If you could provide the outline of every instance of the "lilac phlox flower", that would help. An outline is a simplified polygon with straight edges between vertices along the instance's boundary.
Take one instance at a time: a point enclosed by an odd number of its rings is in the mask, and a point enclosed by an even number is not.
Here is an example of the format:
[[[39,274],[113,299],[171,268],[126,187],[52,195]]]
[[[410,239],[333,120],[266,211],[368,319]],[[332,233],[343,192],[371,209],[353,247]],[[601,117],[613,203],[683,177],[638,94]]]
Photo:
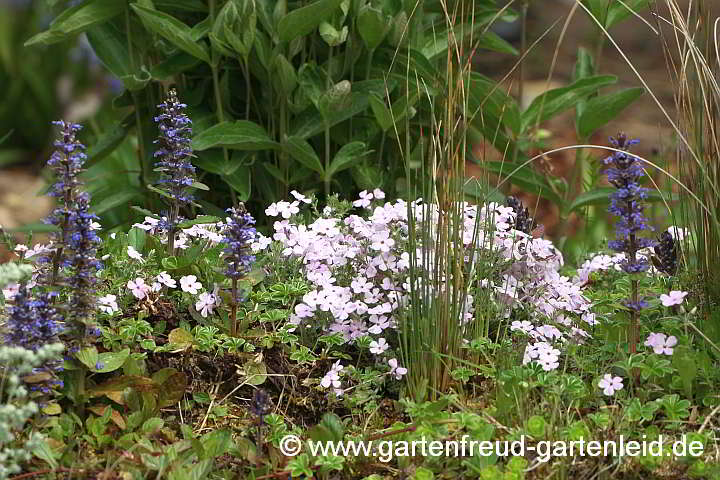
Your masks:
[[[195,304],[195,309],[199,312],[202,317],[206,318],[208,314],[212,314],[215,307],[217,303],[217,299],[215,295],[207,292],[204,292],[199,295],[197,302]]]
[[[120,310],[117,303],[117,299],[116,295],[111,294],[107,294],[98,298],[98,306],[99,310],[107,314],[112,315]]]
[[[169,288],[177,288],[177,284],[176,280],[171,277],[166,271],[163,271],[154,278],[156,282]]]
[[[399,366],[396,358],[388,359],[388,363],[390,367],[389,375],[394,376],[397,380],[401,380],[403,376],[407,374],[408,370],[406,368]]]
[[[372,201],[374,197],[374,194],[365,190],[360,192],[358,200],[353,201],[353,206],[360,208],[366,208],[370,206]]]
[[[126,285],[128,289],[130,289],[133,295],[138,299],[144,299],[151,290],[151,286],[147,285],[144,279],[139,277],[134,280],[129,280]]]
[[[545,371],[549,371],[555,369],[559,366],[559,359],[560,351],[547,342],[541,341],[527,345],[524,355],[523,364],[527,364],[533,361],[537,362]]]
[[[187,275],[180,278],[181,291],[189,293],[195,296],[201,288],[202,290],[202,284],[197,281],[197,277],[194,275]]]
[[[284,201],[279,201],[268,206],[265,211],[266,215],[273,217],[280,216],[285,219],[289,219],[293,215],[299,213],[299,201],[290,202]]]
[[[341,386],[340,375],[345,366],[341,365],[339,360],[337,360],[330,369],[321,380],[320,384],[325,388],[330,388],[331,386],[336,389],[339,389]]]
[[[682,304],[685,298],[688,294],[688,292],[680,291],[670,291],[669,294],[661,294],[660,297],[663,306],[669,307]]]
[[[603,393],[607,396],[612,396],[617,391],[623,389],[623,378],[616,376],[614,377],[610,374],[605,374],[598,384],[599,387],[603,389]]]
[[[384,338],[380,338],[376,341],[372,341],[370,344],[370,352],[374,354],[379,355],[385,352],[389,347],[389,346]]]
[[[138,261],[142,263],[143,262],[143,258],[142,254],[137,251],[133,246],[128,246],[127,249],[127,254],[130,258]]]
[[[309,204],[311,203],[311,200],[305,196],[301,194],[295,190],[292,190],[290,193],[297,201]]]
[[[525,333],[530,333],[534,329],[534,325],[529,321],[525,320],[526,321],[513,321],[510,327],[510,331],[521,331]]]
[[[677,338],[674,336],[667,337],[664,333],[654,333],[654,332],[649,335],[644,343],[645,346],[652,347],[654,353],[667,355],[669,356],[673,354],[673,349],[677,344]]]

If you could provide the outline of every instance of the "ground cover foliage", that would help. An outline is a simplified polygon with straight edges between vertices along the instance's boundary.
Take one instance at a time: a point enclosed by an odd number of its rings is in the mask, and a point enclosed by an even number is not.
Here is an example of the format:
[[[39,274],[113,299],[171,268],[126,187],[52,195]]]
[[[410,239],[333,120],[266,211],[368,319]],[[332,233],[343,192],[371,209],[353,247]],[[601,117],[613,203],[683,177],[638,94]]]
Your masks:
[[[579,144],[643,94],[640,88],[606,91],[617,79],[597,71],[592,54],[580,48],[572,84],[541,95],[525,109],[492,81],[472,71],[472,58],[480,47],[523,56],[530,51],[525,38],[517,51],[486,28],[515,13],[490,3],[319,1],[307,3],[161,1],[53,3],[62,13],[27,45],[55,44],[84,31],[98,57],[126,88],[114,102],[121,119],[96,136],[70,121],[55,121],[56,139],[47,164],[55,208],[45,223],[49,241],[19,243],[10,231],[0,235],[17,260],[1,266],[0,478],[194,479],[269,478],[381,479],[386,478],[720,478],[718,455],[720,330],[709,250],[715,183],[691,168],[672,190],[648,181],[666,168],[632,153],[637,140],[621,132],[609,140],[605,154],[579,147],[572,179],[560,179],[534,169],[531,151],[542,144],[540,122],[574,107]],[[409,455],[380,448],[381,441],[460,441],[467,439],[555,446],[519,454]],[[510,182],[557,204],[563,226],[555,240],[547,239],[526,205],[506,192]],[[633,455],[577,456],[559,443],[621,438],[656,442],[654,449]],[[598,36],[647,7],[647,2],[578,2],[598,22]],[[473,143],[492,143],[505,160],[483,162],[486,178],[466,180],[465,165],[475,160]],[[310,446],[350,440],[376,442],[377,451],[349,455],[313,453]],[[568,235],[567,222],[579,211],[591,232],[581,241]],[[297,438],[302,451],[287,456],[285,437]],[[694,449],[672,450],[677,440]]]

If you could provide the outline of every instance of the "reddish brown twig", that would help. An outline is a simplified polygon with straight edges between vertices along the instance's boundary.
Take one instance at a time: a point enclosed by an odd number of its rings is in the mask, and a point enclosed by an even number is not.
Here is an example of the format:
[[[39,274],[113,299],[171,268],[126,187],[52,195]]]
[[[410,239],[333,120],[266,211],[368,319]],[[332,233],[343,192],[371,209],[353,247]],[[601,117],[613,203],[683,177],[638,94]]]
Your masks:
[[[56,469],[49,469],[26,473],[11,477],[10,480],[20,480],[50,473],[77,473],[84,472],[84,470],[71,469],[67,468],[60,467]]]

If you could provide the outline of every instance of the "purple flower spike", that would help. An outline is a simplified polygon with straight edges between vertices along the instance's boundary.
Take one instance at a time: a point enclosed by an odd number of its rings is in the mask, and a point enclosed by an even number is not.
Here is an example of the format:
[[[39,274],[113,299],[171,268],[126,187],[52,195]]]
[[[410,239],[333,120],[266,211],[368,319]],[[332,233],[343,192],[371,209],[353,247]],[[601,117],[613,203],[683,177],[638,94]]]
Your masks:
[[[158,106],[161,110],[161,114],[154,118],[160,132],[159,137],[155,142],[160,148],[153,154],[158,160],[155,165],[162,173],[162,177],[157,182],[175,202],[181,205],[190,203],[194,197],[188,192],[194,181],[195,168],[190,161],[192,150],[190,146],[192,130],[192,122],[185,113],[186,104],[179,103],[176,92],[173,88],[168,94],[166,101]]]

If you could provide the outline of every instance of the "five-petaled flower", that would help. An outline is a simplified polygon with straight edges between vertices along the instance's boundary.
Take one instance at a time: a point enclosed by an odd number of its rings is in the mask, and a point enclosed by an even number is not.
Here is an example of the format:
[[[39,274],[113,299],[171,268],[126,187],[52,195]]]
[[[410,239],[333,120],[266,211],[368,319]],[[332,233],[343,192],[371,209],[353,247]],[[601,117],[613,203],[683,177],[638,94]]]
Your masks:
[[[669,337],[662,333],[657,333],[651,332],[644,344],[645,345],[653,348],[654,353],[667,355],[669,356],[673,354],[673,349],[677,344],[677,339],[674,335]]]
[[[612,396],[617,391],[623,389],[623,379],[619,376],[614,377],[610,374],[605,374],[598,384],[599,387],[603,389],[603,393],[608,396]]]
[[[130,289],[134,296],[138,299],[144,299],[151,290],[150,286],[146,284],[143,278],[138,277],[134,280],[129,280],[127,283],[127,288]]]
[[[189,293],[195,296],[202,287],[201,283],[197,281],[197,277],[194,275],[189,275],[181,277],[180,282],[181,287],[182,291]]]
[[[372,341],[370,344],[370,352],[374,354],[379,355],[385,352],[389,347],[389,346],[384,338],[379,338],[378,341]]]
[[[683,303],[684,299],[688,294],[688,292],[678,291],[672,291],[667,294],[661,294],[660,297],[663,306],[668,307],[676,305],[679,305]]]
[[[217,302],[217,300],[214,294],[206,292],[204,292],[199,295],[197,302],[195,304],[195,309],[199,312],[202,317],[206,318],[208,314],[212,314]]]
[[[394,376],[398,381],[408,372],[407,368],[402,367],[398,366],[398,362],[396,358],[393,358],[389,360],[388,359],[388,363],[391,368],[389,374]]]

